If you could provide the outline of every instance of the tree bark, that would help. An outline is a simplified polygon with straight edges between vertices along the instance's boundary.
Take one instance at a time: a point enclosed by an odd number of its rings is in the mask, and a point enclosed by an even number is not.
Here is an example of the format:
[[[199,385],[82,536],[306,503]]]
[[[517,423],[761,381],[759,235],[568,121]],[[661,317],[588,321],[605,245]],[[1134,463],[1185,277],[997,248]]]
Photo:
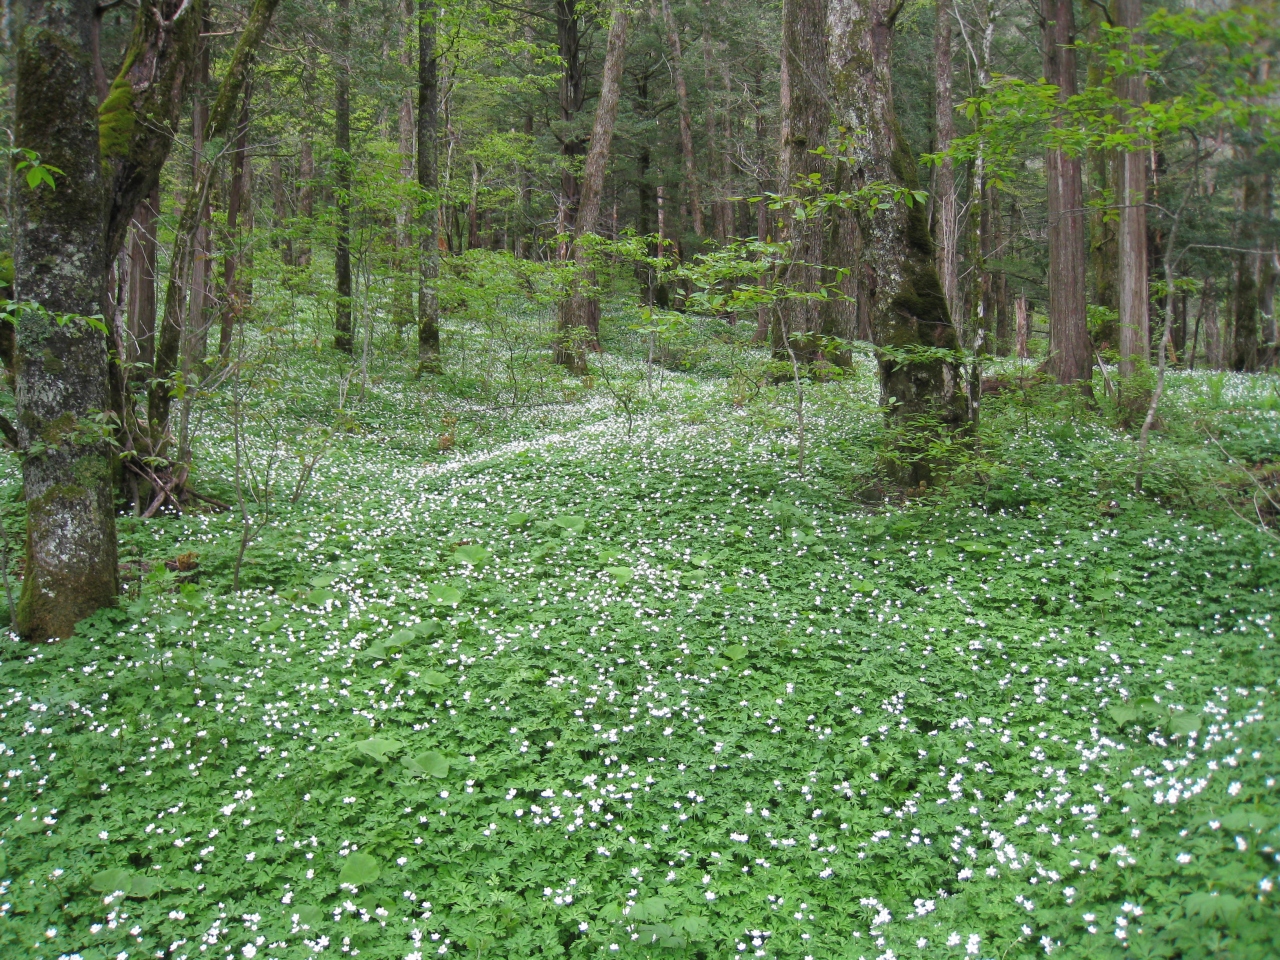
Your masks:
[[[140,203],[135,214],[130,250],[129,294],[128,301],[129,360],[145,370],[153,366],[155,350],[157,239],[156,233],[160,202],[160,191],[158,185],[150,196]]]
[[[309,239],[314,213],[314,187],[315,173],[313,149],[310,140],[304,137],[300,147],[299,174],[298,214],[300,221],[300,235],[294,249],[294,264],[301,268],[307,267],[311,260],[311,251]]]
[[[584,336],[591,345],[598,342],[600,306],[594,293],[584,292],[583,286],[593,287],[595,280],[579,242],[583,235],[595,232],[599,217],[606,169],[619,106],[621,77],[625,54],[629,16],[625,4],[619,3],[614,7],[607,41],[601,88],[581,183],[581,191],[570,254],[577,266],[578,276],[570,296],[561,303],[558,339],[555,348],[555,360],[579,375],[586,373],[586,361],[582,343],[573,338]]]
[[[226,214],[226,252],[224,256],[224,278],[225,298],[221,318],[219,345],[219,356],[224,360],[229,359],[235,327],[243,316],[245,304],[238,276],[243,243],[240,231],[240,210],[244,204],[251,94],[251,84],[247,84],[244,93],[232,161],[231,181]]]
[[[1104,203],[1094,203],[1087,217],[1088,239],[1088,262],[1092,277],[1092,303],[1114,310],[1118,309],[1118,285],[1117,278],[1119,259],[1116,219]],[[1092,200],[1101,201],[1109,195],[1111,204],[1123,203],[1122,164],[1116,160],[1116,151],[1096,148],[1088,152],[1088,177],[1085,187]],[[1098,43],[1102,38],[1101,25],[1110,18],[1107,9],[1100,4],[1086,2],[1084,6],[1086,38],[1091,43]],[[1091,53],[1087,65],[1087,85],[1092,88],[1102,87],[1104,80],[1105,59],[1097,53]],[[1096,339],[1099,346],[1119,347],[1116,324],[1108,322],[1098,330]]]
[[[829,163],[813,151],[825,145],[832,118],[825,0],[787,0],[784,4],[781,67],[781,127],[779,193],[786,197],[794,192],[802,202],[831,187]],[[827,217],[819,213],[803,218],[784,210],[780,238],[789,247],[783,282],[791,294],[780,301],[770,332],[771,347],[775,358],[789,358],[789,348],[807,363],[818,358],[816,336],[824,332],[822,303],[815,297],[822,290],[823,266],[827,261]],[[811,184],[815,174],[825,181],[820,187]]]
[[[418,265],[418,375],[439,371],[441,351],[436,284],[439,266],[437,235],[439,195],[438,182],[438,64],[436,48],[436,4],[431,0],[418,0],[418,55],[419,61],[417,149],[418,215],[419,252]]]
[[[1046,160],[1049,254],[1049,347],[1048,368],[1060,385],[1080,383],[1086,392],[1091,392],[1092,350],[1086,320],[1084,207],[1080,159],[1061,149],[1049,149]],[[1039,0],[1045,80],[1057,88],[1059,101],[1065,101],[1077,91],[1074,13],[1072,0]]]
[[[1028,305],[1025,296],[1019,296],[1015,303],[1015,318],[1016,356],[1020,359],[1029,359],[1028,345],[1029,323]]]
[[[1147,225],[1146,211],[1147,151],[1140,143],[1119,156],[1120,208],[1118,231],[1118,290],[1120,357],[1120,376],[1132,377],[1137,366],[1148,363],[1150,338],[1149,321]],[[1117,81],[1117,95],[1137,109],[1146,98],[1145,81],[1140,74],[1120,76]],[[1141,20],[1141,0],[1116,0],[1117,26],[1136,30]]]
[[[43,162],[63,170],[54,187],[31,190],[20,176],[14,181],[14,287],[17,300],[40,305],[21,313],[16,340],[16,420],[27,512],[25,571],[14,627],[24,638],[35,641],[70,637],[78,620],[113,602],[119,593],[113,498],[114,456],[94,417],[108,406],[108,360],[106,336],[81,318],[102,314],[109,254],[104,219],[110,187],[101,159],[98,111],[91,47],[95,0],[24,0],[18,8],[14,34],[16,68],[15,143],[38,152]]]
[[[335,258],[336,301],[335,306],[335,348],[348,354],[353,354],[352,283],[350,252],[353,174],[350,135],[350,0],[338,0],[337,46],[335,68],[335,187],[338,219]]]
[[[408,268],[413,249],[411,230],[413,220],[414,202],[411,191],[415,182],[415,124],[413,91],[406,89],[401,100],[398,119],[398,138],[400,158],[399,176],[404,194],[396,209],[393,318],[398,334],[415,319],[413,301],[413,274]],[[412,48],[408,42],[409,37],[401,37],[401,64],[407,75],[413,66]],[[407,22],[407,28],[411,30],[416,18],[416,5],[413,0],[403,0],[401,12]]]
[[[908,351],[933,348],[956,350],[959,344],[937,273],[924,204],[895,202],[886,209],[856,210],[861,246],[861,259],[855,266],[859,300],[865,303],[878,355],[881,401],[890,417],[909,429],[954,431],[968,426],[969,408],[962,390],[958,363],[953,359],[912,358]],[[917,189],[916,165],[895,118],[890,73],[894,21],[900,6],[890,0],[828,0],[829,68],[839,126],[851,132],[846,152],[855,188],[876,182]],[[932,479],[934,465],[925,455],[903,469],[900,481],[919,484]]]
[[[556,0],[555,6],[558,52],[563,65],[558,94],[560,118],[563,129],[558,135],[561,143],[561,194],[558,205],[558,234],[572,234],[576,220],[580,189],[577,168],[578,158],[585,154],[588,142],[570,127],[585,103],[585,85],[580,45],[579,12],[576,0]],[[567,257],[567,250],[562,243],[561,258]]]
[[[155,372],[148,398],[148,417],[157,449],[168,429],[173,386],[171,381],[181,346],[186,285],[189,279],[197,217],[208,201],[215,171],[214,164],[206,163],[184,206],[176,233],[166,293],[164,315],[157,337]],[[258,46],[269,26],[279,0],[255,0],[219,87],[218,96],[210,110],[204,136],[206,141],[224,138],[234,116]]]
[[[697,177],[688,92],[683,66],[683,53],[679,31],[668,0],[660,0],[663,19],[667,35],[674,57],[672,62],[677,96],[679,130],[686,182],[685,187],[691,214],[694,232],[700,239],[706,235],[701,200],[701,192]]]
[[[954,165],[948,157],[937,167],[936,182],[937,263],[939,279],[949,311],[953,316],[960,307],[959,275],[958,266],[959,220]],[[936,151],[942,153],[949,149],[955,135],[952,83],[952,30],[953,0],[937,0],[934,42],[936,136]]]
[[[160,173],[176,134],[192,73],[197,37],[204,13],[204,0],[142,0],[135,17],[132,36],[119,72],[98,110],[99,140],[102,162],[109,175],[108,195],[105,202],[106,255],[109,260],[123,243],[134,211],[158,187]]]

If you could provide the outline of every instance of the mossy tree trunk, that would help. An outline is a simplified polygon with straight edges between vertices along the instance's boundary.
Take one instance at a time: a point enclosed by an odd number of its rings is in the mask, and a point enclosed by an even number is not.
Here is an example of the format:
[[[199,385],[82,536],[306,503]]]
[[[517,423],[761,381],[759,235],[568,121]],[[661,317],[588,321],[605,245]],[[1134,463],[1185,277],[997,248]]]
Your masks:
[[[919,351],[957,349],[959,344],[936,269],[925,204],[896,202],[887,208],[852,211],[861,242],[858,260],[852,263],[860,312],[865,314],[878,349],[881,401],[891,419],[901,426],[948,432],[968,427],[969,411],[956,360]],[[850,132],[846,151],[851,190],[879,181],[913,190],[918,188],[915,160],[896,122],[889,71],[895,18],[900,5],[890,0],[828,0],[828,65],[837,125]],[[914,484],[931,479],[932,465],[923,458],[913,462],[899,479]]]
[[[27,0],[19,6],[16,30],[16,74],[15,143],[38,152],[43,162],[62,169],[55,188],[29,189],[20,177],[15,184],[15,297],[40,305],[22,314],[16,341],[17,424],[27,511],[26,566],[15,628],[32,641],[69,637],[79,620],[113,601],[118,593],[112,450],[94,417],[108,407],[107,337],[80,318],[102,314],[109,253],[103,215],[110,190],[99,147],[98,103],[90,48],[96,0]]]

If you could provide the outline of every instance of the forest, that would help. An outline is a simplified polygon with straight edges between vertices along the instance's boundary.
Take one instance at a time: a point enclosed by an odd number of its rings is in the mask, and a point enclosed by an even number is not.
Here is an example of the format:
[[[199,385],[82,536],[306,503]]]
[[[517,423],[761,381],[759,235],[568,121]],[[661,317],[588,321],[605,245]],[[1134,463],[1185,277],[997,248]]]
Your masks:
[[[1280,956],[1280,664],[1274,636],[1280,607],[1280,223],[1280,11],[1271,0],[271,0],[5,0],[0,25],[0,365],[0,620],[0,956],[72,960],[543,958],[938,960],[1265,960]]]

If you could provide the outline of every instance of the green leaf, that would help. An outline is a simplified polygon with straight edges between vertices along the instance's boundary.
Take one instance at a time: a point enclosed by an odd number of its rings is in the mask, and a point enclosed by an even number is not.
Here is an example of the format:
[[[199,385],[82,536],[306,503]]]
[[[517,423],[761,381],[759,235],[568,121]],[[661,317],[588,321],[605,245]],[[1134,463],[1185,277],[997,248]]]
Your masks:
[[[480,566],[489,558],[490,554],[488,550],[478,545],[464,545],[457,548],[453,556],[453,560],[473,566]]]
[[[400,629],[392,634],[389,640],[390,645],[403,646],[407,645],[415,640],[417,635],[413,630],[407,629]]]
[[[1139,714],[1137,710],[1132,707],[1122,703],[1120,704],[1114,704],[1108,708],[1108,712],[1112,719],[1120,726],[1125,726],[1137,719]]]
[[[1221,920],[1230,921],[1240,912],[1244,905],[1240,899],[1232,895],[1206,892],[1200,892],[1187,896],[1184,900],[1184,907],[1188,916],[1200,918],[1207,921]]]
[[[376,737],[356,742],[354,746],[356,750],[369,756],[381,763],[386,762],[390,755],[399,751],[404,745],[400,742],[395,740]]]
[[[739,644],[728,646],[721,651],[722,655],[732,661],[736,662],[741,660],[747,656],[748,651],[745,645]]]
[[[324,911],[314,906],[308,905],[306,906],[297,906],[292,912],[297,914],[300,923],[305,927],[316,928],[326,916]]]
[[[348,855],[339,875],[339,879],[341,883],[357,886],[364,886],[377,880],[380,875],[380,861],[371,855],[360,852],[356,852]]]
[[[611,575],[618,585],[624,585],[630,581],[634,575],[634,571],[629,567],[607,567],[605,572]]]
[[[1174,716],[1170,723],[1170,729],[1172,733],[1185,736],[1191,733],[1199,731],[1201,727],[1201,719],[1200,715],[1187,713],[1181,713]]]
[[[430,602],[437,605],[457,606],[463,597],[459,589],[449,585],[432,584],[428,593]]]
[[[4,832],[5,836],[23,836],[38,832],[45,829],[41,816],[37,813],[25,813],[7,822]]]
[[[161,884],[158,878],[149,877],[141,875],[132,877],[132,885],[128,893],[129,897],[141,899],[149,897],[161,888]]]
[[[586,519],[580,516],[566,515],[561,515],[554,518],[552,522],[563,530],[576,535],[585,531]]]
[[[443,627],[437,621],[431,620],[427,620],[413,625],[410,629],[417,635],[421,637],[428,638],[435,636],[443,632]]]
[[[357,659],[378,660],[384,660],[389,659],[391,655],[388,650],[383,641],[378,641],[354,655]]]
[[[507,527],[516,528],[521,528],[527,525],[531,518],[527,513],[517,511],[510,513],[506,519]]]
[[[402,760],[403,766],[415,775],[442,778],[447,777],[451,763],[439,751],[427,751],[414,757],[407,757]]]
[[[320,606],[330,600],[336,599],[336,594],[326,589],[316,589],[309,592],[305,597],[305,601],[308,605],[315,606]]]
[[[120,868],[113,868],[95,874],[91,881],[91,886],[95,891],[106,894],[121,892],[127,894],[131,891],[133,883],[133,876],[130,871]]]
[[[438,671],[430,670],[422,674],[421,679],[423,685],[434,688],[441,688],[449,682],[450,678],[445,674]]]

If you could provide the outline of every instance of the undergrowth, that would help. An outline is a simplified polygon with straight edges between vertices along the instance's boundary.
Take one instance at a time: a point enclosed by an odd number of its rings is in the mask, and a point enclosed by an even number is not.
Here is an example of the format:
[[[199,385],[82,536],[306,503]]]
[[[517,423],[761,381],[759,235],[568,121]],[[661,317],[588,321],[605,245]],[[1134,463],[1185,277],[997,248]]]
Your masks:
[[[862,503],[881,431],[870,359],[859,356],[845,378],[806,386],[809,457],[797,473],[789,384],[749,375],[751,351],[728,336],[711,354],[658,373],[639,362],[646,344],[631,324],[615,333],[632,351],[587,383],[553,378],[516,397],[472,380],[418,385],[390,339],[337,403],[338,360],[306,345],[282,350],[248,437],[255,457],[280,448],[287,489],[297,437],[328,444],[297,502],[281,496],[246,554],[239,595],[229,588],[242,527],[235,513],[121,520],[123,559],[140,573],[125,600],[64,643],[33,648],[7,640],[0,672],[0,733],[8,767],[0,799],[0,953],[17,957],[601,957],[774,958],[1271,957],[1280,953],[1276,900],[1280,678],[1273,631],[1280,571],[1273,540],[1226,509],[1224,448],[1251,466],[1278,457],[1280,421],[1259,378],[1176,374],[1142,498],[1131,496],[1135,442],[1096,412],[1046,389],[1011,390],[985,403],[981,440],[956,463],[955,482],[912,501]],[[229,407],[213,398],[198,421],[200,481],[225,499],[233,458]]]

